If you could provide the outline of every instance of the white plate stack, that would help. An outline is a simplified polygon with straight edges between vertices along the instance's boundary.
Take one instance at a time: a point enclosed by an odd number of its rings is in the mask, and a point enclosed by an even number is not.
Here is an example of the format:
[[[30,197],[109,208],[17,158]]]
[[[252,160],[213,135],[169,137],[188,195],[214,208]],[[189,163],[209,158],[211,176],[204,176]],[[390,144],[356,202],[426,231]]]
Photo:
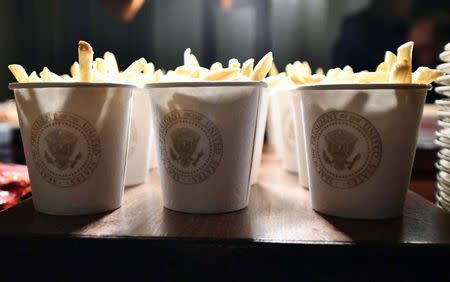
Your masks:
[[[441,148],[438,154],[438,160],[435,165],[438,169],[437,180],[437,191],[436,193],[437,205],[450,212],[450,98],[447,98],[438,100],[434,103],[441,106],[438,112],[439,119],[437,124],[443,128],[436,132],[437,137],[435,143]],[[447,74],[437,79],[436,82],[443,85],[435,88],[436,93],[438,93],[446,97],[450,97],[450,43],[448,43],[439,57],[444,62],[436,67]]]

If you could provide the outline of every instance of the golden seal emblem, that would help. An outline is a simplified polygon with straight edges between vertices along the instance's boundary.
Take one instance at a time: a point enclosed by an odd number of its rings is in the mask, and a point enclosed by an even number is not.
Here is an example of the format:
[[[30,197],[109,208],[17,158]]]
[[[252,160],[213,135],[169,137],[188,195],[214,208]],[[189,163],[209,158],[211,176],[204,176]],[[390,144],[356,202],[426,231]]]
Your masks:
[[[61,187],[70,187],[75,186],[87,180],[96,168],[101,156],[101,144],[97,132],[89,122],[74,114],[65,112],[50,112],[42,115],[36,119],[32,126],[31,133],[31,154],[36,168],[44,179],[50,184]]]
[[[367,181],[376,171],[380,163],[382,154],[382,143],[381,138],[377,130],[370,121],[355,113],[346,111],[331,111],[320,116],[314,123],[311,133],[311,152],[314,166],[322,181],[335,188],[346,189],[355,187]]]
[[[167,173],[177,182],[187,184],[196,184],[204,181],[214,174],[221,161],[223,152],[223,143],[221,134],[215,124],[205,116],[197,112],[185,110],[178,110],[170,112],[166,115],[160,124],[159,135],[163,165]]]

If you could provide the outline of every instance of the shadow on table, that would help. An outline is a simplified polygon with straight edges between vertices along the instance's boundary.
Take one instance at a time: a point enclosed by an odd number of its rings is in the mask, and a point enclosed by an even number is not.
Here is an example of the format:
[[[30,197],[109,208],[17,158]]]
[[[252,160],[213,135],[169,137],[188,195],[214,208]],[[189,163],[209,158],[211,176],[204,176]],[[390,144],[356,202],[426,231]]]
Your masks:
[[[370,241],[379,244],[395,244],[400,242],[408,244],[428,244],[432,242],[435,244],[445,244],[445,240],[450,234],[450,214],[438,208],[415,193],[408,192],[402,217],[390,219],[378,220],[355,220],[338,218],[321,214],[321,216],[336,228],[350,237],[355,242],[366,242]]]
[[[248,208],[237,211],[220,214],[193,214],[178,212],[165,208],[162,212],[162,232],[170,237],[175,237],[183,239],[190,238],[200,238],[216,240],[231,239],[251,239],[253,236],[251,225],[250,212]]]
[[[375,220],[350,219],[340,218],[323,214],[316,212],[338,230],[348,236],[354,243],[375,242],[378,244],[383,244],[399,243],[405,241],[403,230],[404,221],[403,217],[387,219]]]
[[[30,199],[25,201],[13,208],[0,212],[0,236],[4,236],[37,235],[37,236],[42,235],[52,236],[77,234],[86,229],[93,223],[108,215],[110,212],[93,215],[79,216],[56,216],[43,214],[34,210],[32,199]]]

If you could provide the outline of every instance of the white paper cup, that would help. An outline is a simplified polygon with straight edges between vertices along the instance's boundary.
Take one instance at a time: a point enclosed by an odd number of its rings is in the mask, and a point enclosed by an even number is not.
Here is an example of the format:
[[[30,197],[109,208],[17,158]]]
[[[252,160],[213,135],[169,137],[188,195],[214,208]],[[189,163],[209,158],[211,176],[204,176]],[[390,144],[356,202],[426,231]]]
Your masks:
[[[127,171],[126,169],[125,185],[128,186],[136,185],[144,183],[147,179],[151,157],[150,151],[151,145],[151,138],[150,134],[151,130],[150,126],[151,120],[150,101],[147,90],[139,88],[133,90],[133,102],[130,129],[130,136],[128,154]]]
[[[164,206],[173,210],[192,213],[218,213],[234,211],[247,207],[248,203],[250,187],[250,177],[255,140],[257,119],[261,93],[265,84],[257,82],[186,82],[182,83],[159,83],[147,85],[150,94],[154,116],[154,126],[158,141],[158,155]]]
[[[151,120],[150,123],[150,134],[149,153],[149,164],[148,171],[158,168],[157,156],[156,145],[157,142],[156,137],[153,126],[153,122]],[[153,114],[151,114],[151,115],[153,119]],[[150,113],[151,111],[151,106],[150,108]]]
[[[330,215],[349,218],[377,219],[401,216],[405,197],[409,184],[420,122],[427,90],[431,89],[430,85],[412,84],[346,84],[344,85],[320,85],[299,87],[302,101],[302,112],[305,134],[309,181],[312,199],[312,206],[314,210]]]
[[[281,160],[281,149],[282,145],[281,136],[281,130],[278,125],[279,115],[278,108],[278,100],[273,95],[277,92],[272,89],[268,89],[269,103],[268,109],[267,126],[267,130],[268,142],[272,147],[278,160]]]
[[[277,114],[275,122],[275,126],[278,130],[277,135],[279,134],[280,138],[278,141],[280,143],[279,148],[283,169],[291,173],[298,173],[297,149],[294,120],[294,111],[292,105],[292,94],[291,89],[274,89],[272,95]]]
[[[309,183],[308,170],[306,156],[306,146],[304,133],[302,112],[301,105],[301,95],[299,89],[292,89],[291,92],[292,104],[294,115],[294,120],[296,147],[296,156],[298,172],[298,178],[300,185],[306,189],[309,189]]]
[[[150,106],[149,110],[150,116],[150,139],[148,152],[149,156],[148,169],[150,171],[154,169],[158,168],[157,154],[156,145],[157,143],[156,136],[152,120],[153,118],[153,114],[150,99],[149,100]]]
[[[269,91],[265,88],[264,88],[261,95],[259,112],[258,116],[256,134],[254,151],[253,156],[253,160],[251,176],[251,183],[252,185],[257,183],[262,158],[262,154],[264,141],[264,137],[266,128],[267,118],[269,103]]]
[[[124,186],[126,161],[129,135],[133,86],[101,83],[15,83],[8,86],[14,91],[17,104],[22,140],[32,188],[34,208],[39,212],[56,215],[76,215],[100,213],[121,207]]]

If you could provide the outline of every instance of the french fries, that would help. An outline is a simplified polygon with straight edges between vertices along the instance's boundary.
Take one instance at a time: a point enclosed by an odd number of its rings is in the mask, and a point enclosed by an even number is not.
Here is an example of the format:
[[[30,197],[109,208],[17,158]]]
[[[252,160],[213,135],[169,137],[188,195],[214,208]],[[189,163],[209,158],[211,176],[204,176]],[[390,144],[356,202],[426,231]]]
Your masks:
[[[276,76],[280,73],[279,72],[275,64],[276,63],[272,63],[272,66],[269,72],[269,76]]]
[[[149,62],[148,62],[144,69],[143,73],[147,75],[152,75],[155,71],[155,67],[153,63]]]
[[[35,71],[33,71],[28,78],[28,82],[33,83],[37,82],[41,82],[41,80]]]
[[[183,58],[183,65],[186,66],[191,66],[191,50],[192,49],[188,48],[184,51]]]
[[[105,60],[102,58],[96,58],[94,62],[94,66],[93,79],[94,82],[101,82],[105,80],[106,71],[106,67]]]
[[[80,40],[79,43],[78,47],[79,65],[79,81],[82,82],[91,82],[93,78],[93,70],[92,66],[93,62],[93,55],[94,53],[92,47],[87,42]]]
[[[200,67],[200,65],[195,55],[191,54],[190,58],[191,60],[191,65],[195,67]]]
[[[272,53],[270,52],[263,57],[254,68],[254,59],[250,58],[241,64],[238,59],[233,58],[228,61],[228,65],[224,68],[220,62],[213,63],[209,69],[200,66],[197,59],[189,47],[183,52],[183,64],[173,70],[169,70],[165,75],[161,72],[154,76],[152,82],[169,82],[192,81],[243,81],[247,81],[251,80],[256,81],[262,81],[268,73],[272,66],[273,60]]]
[[[238,73],[240,72],[240,69],[238,68],[226,68],[215,71],[212,71],[202,77],[203,80],[212,81],[222,80],[226,80],[230,79]]]
[[[390,72],[388,71],[388,67],[386,63],[386,62],[383,62],[379,64],[376,69],[376,72]]]
[[[110,52],[105,52],[103,57],[105,61],[105,66],[108,73],[113,75],[117,75],[119,72],[119,68],[114,54]]]
[[[75,78],[75,77],[79,77],[79,66],[78,62],[74,62],[70,68],[70,72],[72,77]]]
[[[220,62],[216,62],[212,64],[210,68],[211,71],[216,71],[222,69],[223,69],[223,67],[221,63]]]
[[[430,69],[427,67],[419,67],[412,75],[412,79],[413,83],[426,84],[428,84],[432,82],[438,78],[444,75],[444,72],[438,70]]]
[[[389,82],[394,83],[412,83],[412,54],[414,43],[412,42],[407,42],[399,47],[397,50],[397,58],[395,63],[390,71]]]
[[[342,69],[343,74],[348,75],[350,75],[354,73],[353,68],[348,65],[346,65],[343,69],[343,71]]]
[[[94,51],[90,44],[84,41],[80,40],[78,44],[78,61],[73,63],[70,68],[70,74],[58,75],[52,72],[46,67],[38,74],[34,71],[29,75],[21,65],[12,64],[7,67],[19,83],[38,82],[108,82],[138,84],[157,82],[186,81],[221,81],[225,80],[238,81],[265,81],[271,86],[278,87],[283,85],[290,86],[303,84],[336,83],[410,83],[427,84],[433,82],[444,74],[443,72],[425,67],[419,67],[413,74],[412,69],[412,55],[414,43],[408,42],[398,47],[397,54],[387,51],[384,57],[384,61],[379,64],[374,72],[365,71],[355,72],[351,66],[346,66],[342,69],[338,68],[330,69],[326,73],[320,68],[313,74],[308,61],[299,61],[286,65],[285,72],[279,73],[277,68],[273,62],[273,54],[269,51],[255,66],[255,61],[252,57],[241,64],[236,58],[230,59],[226,68],[219,62],[213,63],[209,69],[201,66],[189,47],[183,52],[183,64],[174,70],[170,70],[165,74],[161,69],[155,70],[155,66],[143,58],[138,59],[128,66],[124,71],[120,72],[115,55],[110,52],[105,52],[102,58],[94,58]],[[450,45],[448,45],[443,53],[450,52]]]
[[[253,71],[254,63],[254,59],[252,58],[250,58],[243,63],[242,67],[241,74],[246,77],[250,77],[250,76]]]
[[[199,67],[189,66],[183,65],[185,66],[181,66],[175,69],[175,74],[178,75],[187,76],[185,77],[199,78],[200,76],[200,69]]]
[[[262,81],[266,76],[270,70],[273,62],[273,57],[272,52],[268,52],[258,63],[251,74],[250,77],[251,80]]]
[[[21,65],[16,64],[12,64],[8,66],[8,68],[19,83],[25,83],[29,81],[28,75],[25,70]]]
[[[147,62],[144,58],[140,58],[132,63],[127,69],[118,75],[119,81],[132,81],[134,77],[143,72],[147,66]]]
[[[389,51],[385,52],[384,61],[379,64],[374,72],[362,71],[355,73],[350,66],[346,66],[342,69],[338,68],[330,69],[324,77],[323,70],[317,70],[315,75],[310,76],[310,68],[308,63],[297,61],[286,66],[286,71],[287,77],[291,79],[289,82],[283,77],[278,76],[274,78],[267,79],[266,82],[271,86],[273,85],[277,87],[283,82],[284,86],[291,84],[297,85],[302,84],[312,84],[325,83],[329,84],[350,83],[362,83],[366,84],[375,83],[406,83],[429,84],[445,74],[439,70],[435,70],[424,67],[420,67],[412,74],[412,55],[414,44],[413,42],[408,42],[397,48],[397,55]]]
[[[279,74],[275,76],[270,76],[265,79],[265,81],[268,85],[271,88],[280,87],[284,87],[295,86],[294,82],[291,79],[291,78],[287,76],[285,72]]]
[[[60,77],[66,82],[73,82],[73,80],[71,76],[67,74],[62,74]]]
[[[240,68],[241,66],[240,62],[235,58],[233,58],[229,60],[228,67],[231,68]]]
[[[386,51],[385,55],[385,59],[384,62],[386,66],[386,72],[390,72],[390,71],[397,60],[397,56],[393,53],[389,51]]]
[[[266,80],[270,87],[276,86],[277,87],[287,87],[304,84],[316,84],[322,82],[325,77],[323,70],[320,68],[313,74],[310,66],[308,62],[295,61],[294,63],[289,63],[285,68],[285,73],[277,74],[275,80],[270,77]]]
[[[53,73],[46,67],[44,67],[44,68],[39,74],[40,77],[43,82],[65,82],[65,80],[61,77]]]
[[[399,62],[395,63],[389,74],[389,82],[392,83],[411,83],[412,80],[411,67],[407,62],[405,59],[403,62]]]
[[[78,44],[78,60],[71,65],[69,74],[58,75],[52,72],[46,67],[38,74],[34,71],[28,76],[25,70],[21,65],[13,64],[8,66],[9,69],[19,83],[36,82],[97,82],[101,83],[106,82],[118,83],[141,84],[153,82],[156,79],[160,80],[162,75],[160,70],[156,75],[154,65],[143,58],[135,61],[123,72],[119,71],[117,62],[113,53],[109,52],[105,52],[103,58],[94,58],[94,51],[90,44],[84,41],[80,40]],[[196,61],[195,56],[192,56],[190,61],[194,66]]]
[[[163,74],[161,69],[157,69],[159,70],[155,71],[153,78],[153,82],[160,82]]]
[[[107,70],[106,68],[106,64],[104,59],[102,58],[96,58],[94,62],[95,70],[100,73],[100,74],[105,75]]]

